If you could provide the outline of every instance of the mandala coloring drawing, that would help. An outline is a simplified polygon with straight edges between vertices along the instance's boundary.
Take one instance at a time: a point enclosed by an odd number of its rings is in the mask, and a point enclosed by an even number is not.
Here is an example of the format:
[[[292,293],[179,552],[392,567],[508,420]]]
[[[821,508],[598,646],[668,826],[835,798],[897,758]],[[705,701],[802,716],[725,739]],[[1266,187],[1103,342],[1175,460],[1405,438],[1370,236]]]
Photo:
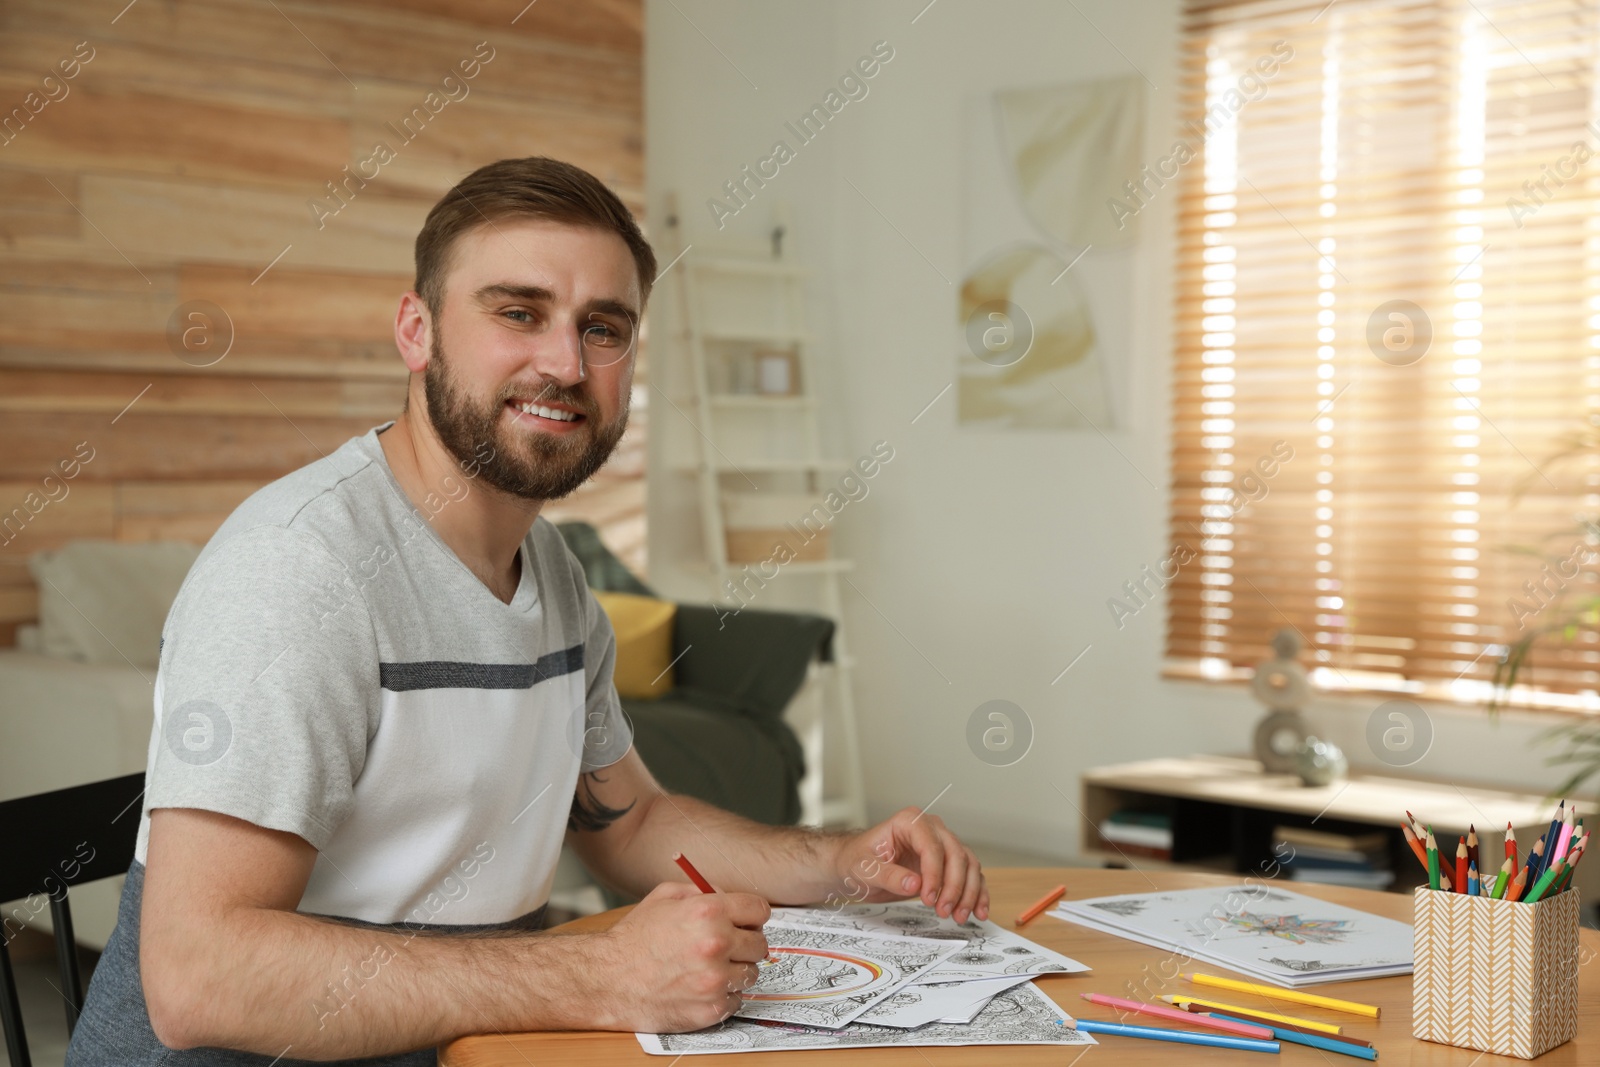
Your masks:
[[[962,948],[958,941],[886,935],[846,929],[812,927],[782,922],[768,922],[764,931],[775,962],[762,968],[756,984],[746,991],[738,1017],[822,1027],[842,1027]]]
[[[647,1053],[659,1055],[726,1053],[786,1049],[937,1045],[1026,1044],[1093,1045],[1096,1040],[1069,1025],[1070,1017],[1028,981],[994,997],[968,1024],[933,1023],[905,1030],[856,1022],[837,1029],[756,1021],[735,1017],[715,1027],[684,1034],[636,1035]]]

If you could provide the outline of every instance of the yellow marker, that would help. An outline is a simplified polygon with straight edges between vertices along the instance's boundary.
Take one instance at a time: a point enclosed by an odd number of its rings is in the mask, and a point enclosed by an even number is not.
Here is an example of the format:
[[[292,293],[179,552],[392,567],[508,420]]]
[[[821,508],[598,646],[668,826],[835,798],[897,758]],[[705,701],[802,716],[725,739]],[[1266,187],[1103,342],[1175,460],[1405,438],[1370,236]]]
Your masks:
[[[1211,986],[1255,994],[1270,998],[1304,1004],[1376,1019],[1381,1011],[1375,1006],[1270,986],[1202,974],[1183,974],[1179,976],[1196,984]]]
[[[1342,1035],[1342,1028],[1336,1025],[1234,1005],[1222,1002],[1179,995],[1163,995],[1161,999],[1175,1006],[1190,1004],[1237,1016],[1270,1021],[1304,1028],[1334,1035]]]

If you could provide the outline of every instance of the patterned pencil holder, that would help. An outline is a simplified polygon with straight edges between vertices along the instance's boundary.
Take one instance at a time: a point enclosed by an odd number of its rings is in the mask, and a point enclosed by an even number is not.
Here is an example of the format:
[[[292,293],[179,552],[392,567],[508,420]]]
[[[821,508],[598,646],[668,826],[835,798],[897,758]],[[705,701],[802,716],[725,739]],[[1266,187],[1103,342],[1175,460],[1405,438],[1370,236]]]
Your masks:
[[[1574,1037],[1577,1026],[1580,900],[1575,888],[1530,904],[1420,888],[1414,890],[1414,932],[1413,1033],[1415,1038],[1530,1060]]]

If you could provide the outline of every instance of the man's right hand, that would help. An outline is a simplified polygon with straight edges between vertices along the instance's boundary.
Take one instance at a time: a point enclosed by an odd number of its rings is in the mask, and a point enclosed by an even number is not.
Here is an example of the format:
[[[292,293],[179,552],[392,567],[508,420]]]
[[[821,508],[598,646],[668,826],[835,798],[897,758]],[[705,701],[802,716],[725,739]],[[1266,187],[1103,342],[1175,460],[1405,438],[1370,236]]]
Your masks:
[[[610,1004],[605,1014],[621,1028],[650,1033],[685,1032],[717,1024],[737,1011],[742,1001],[741,992],[756,983],[759,962],[767,957],[768,947],[761,930],[772,911],[766,899],[747,893],[703,893],[690,884],[667,882],[656,887],[600,938],[607,946]]]

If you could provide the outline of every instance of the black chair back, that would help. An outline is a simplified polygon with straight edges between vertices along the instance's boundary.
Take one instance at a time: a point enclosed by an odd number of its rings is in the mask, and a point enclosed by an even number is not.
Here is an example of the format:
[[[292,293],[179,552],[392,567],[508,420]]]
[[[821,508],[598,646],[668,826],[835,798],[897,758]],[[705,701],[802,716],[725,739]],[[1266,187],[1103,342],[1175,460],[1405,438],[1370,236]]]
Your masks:
[[[68,899],[69,887],[127,873],[134,856],[145,775],[137,774],[0,802],[0,902],[21,900],[0,917],[0,1015],[12,1067],[31,1067],[8,945],[26,920],[43,910],[42,897],[49,902],[70,1036],[83,1006],[83,991]]]

